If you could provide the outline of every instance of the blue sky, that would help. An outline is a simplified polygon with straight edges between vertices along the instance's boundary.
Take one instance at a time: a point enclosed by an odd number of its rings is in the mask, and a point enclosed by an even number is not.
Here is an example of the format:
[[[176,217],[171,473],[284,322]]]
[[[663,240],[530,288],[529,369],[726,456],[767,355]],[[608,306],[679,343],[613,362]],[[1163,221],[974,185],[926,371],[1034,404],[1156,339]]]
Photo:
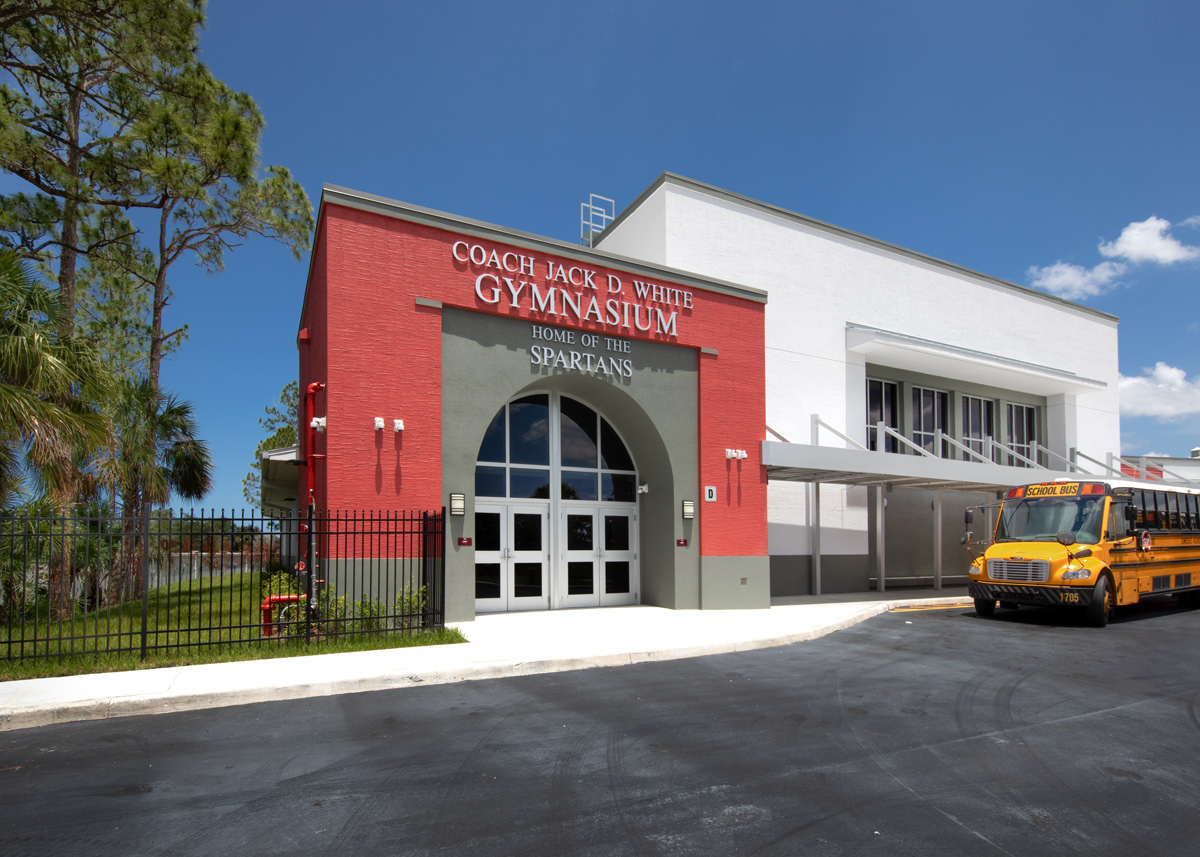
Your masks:
[[[1197,157],[1200,6],[1192,2],[989,2],[587,2],[390,2],[362,0],[210,0],[201,54],[219,78],[255,97],[267,120],[262,163],[288,166],[317,204],[322,183],[336,184],[551,237],[577,241],[580,202],[593,192],[616,199],[618,212],[665,169],[1017,283],[1037,286],[1120,316],[1123,452],[1183,455],[1200,443],[1200,161]],[[189,322],[192,338],[163,370],[163,384],[192,401],[217,459],[217,483],[204,506],[242,507],[241,481],[261,433],[256,420],[296,371],[295,333],[307,266],[267,239],[254,238],[228,256],[224,273],[211,277],[182,262],[173,270],[174,302],[167,309],[167,328]]]

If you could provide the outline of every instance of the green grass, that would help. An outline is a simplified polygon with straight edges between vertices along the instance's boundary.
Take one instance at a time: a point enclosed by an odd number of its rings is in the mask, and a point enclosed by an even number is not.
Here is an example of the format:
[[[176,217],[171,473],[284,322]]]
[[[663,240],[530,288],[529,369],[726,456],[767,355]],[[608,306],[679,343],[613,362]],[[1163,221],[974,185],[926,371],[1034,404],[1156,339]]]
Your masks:
[[[147,658],[141,659],[141,601],[49,621],[43,620],[0,630],[0,681],[173,666],[465,642],[465,637],[456,629],[435,629],[399,632],[379,630],[377,619],[370,619],[371,633],[331,637],[309,641],[261,636],[259,575],[243,574],[201,579],[148,592]],[[356,619],[347,617],[342,626],[356,628]],[[73,638],[60,641],[48,636]],[[200,626],[225,626],[203,630]]]

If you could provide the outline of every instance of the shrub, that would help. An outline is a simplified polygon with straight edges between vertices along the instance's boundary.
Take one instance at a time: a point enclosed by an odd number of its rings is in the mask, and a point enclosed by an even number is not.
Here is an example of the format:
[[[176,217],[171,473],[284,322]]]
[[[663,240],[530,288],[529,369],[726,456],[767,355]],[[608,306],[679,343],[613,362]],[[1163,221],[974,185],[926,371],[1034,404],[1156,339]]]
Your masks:
[[[385,608],[381,601],[363,595],[356,604],[355,611],[357,618],[355,630],[365,633],[380,633],[386,629]]]
[[[424,585],[414,590],[410,585],[397,595],[395,603],[395,626],[397,630],[404,631],[415,630],[423,627],[427,600],[426,587]]]

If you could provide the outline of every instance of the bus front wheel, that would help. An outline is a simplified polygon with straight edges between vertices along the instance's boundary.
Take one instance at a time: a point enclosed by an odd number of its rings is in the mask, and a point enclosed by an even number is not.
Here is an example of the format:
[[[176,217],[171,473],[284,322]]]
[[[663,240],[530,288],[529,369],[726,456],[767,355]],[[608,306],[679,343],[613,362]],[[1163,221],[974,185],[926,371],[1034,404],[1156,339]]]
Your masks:
[[[978,615],[982,617],[991,617],[995,612],[997,603],[993,600],[978,598],[974,598],[974,604],[975,610]]]
[[[1102,576],[1097,582],[1093,591],[1092,600],[1087,609],[1088,624],[1094,627],[1105,627],[1110,619],[1113,609],[1112,596],[1109,590],[1107,578]]]

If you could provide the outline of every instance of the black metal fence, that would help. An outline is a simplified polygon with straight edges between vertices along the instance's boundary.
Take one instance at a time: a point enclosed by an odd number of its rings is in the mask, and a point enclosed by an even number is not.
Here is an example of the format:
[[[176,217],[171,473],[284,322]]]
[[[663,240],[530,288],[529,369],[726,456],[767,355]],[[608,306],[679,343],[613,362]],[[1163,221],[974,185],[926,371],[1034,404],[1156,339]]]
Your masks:
[[[444,626],[444,512],[309,512],[285,518],[246,513],[153,511],[147,506],[140,515],[0,516],[0,661],[126,652],[180,652],[218,646],[270,645],[351,635],[401,635]]]

